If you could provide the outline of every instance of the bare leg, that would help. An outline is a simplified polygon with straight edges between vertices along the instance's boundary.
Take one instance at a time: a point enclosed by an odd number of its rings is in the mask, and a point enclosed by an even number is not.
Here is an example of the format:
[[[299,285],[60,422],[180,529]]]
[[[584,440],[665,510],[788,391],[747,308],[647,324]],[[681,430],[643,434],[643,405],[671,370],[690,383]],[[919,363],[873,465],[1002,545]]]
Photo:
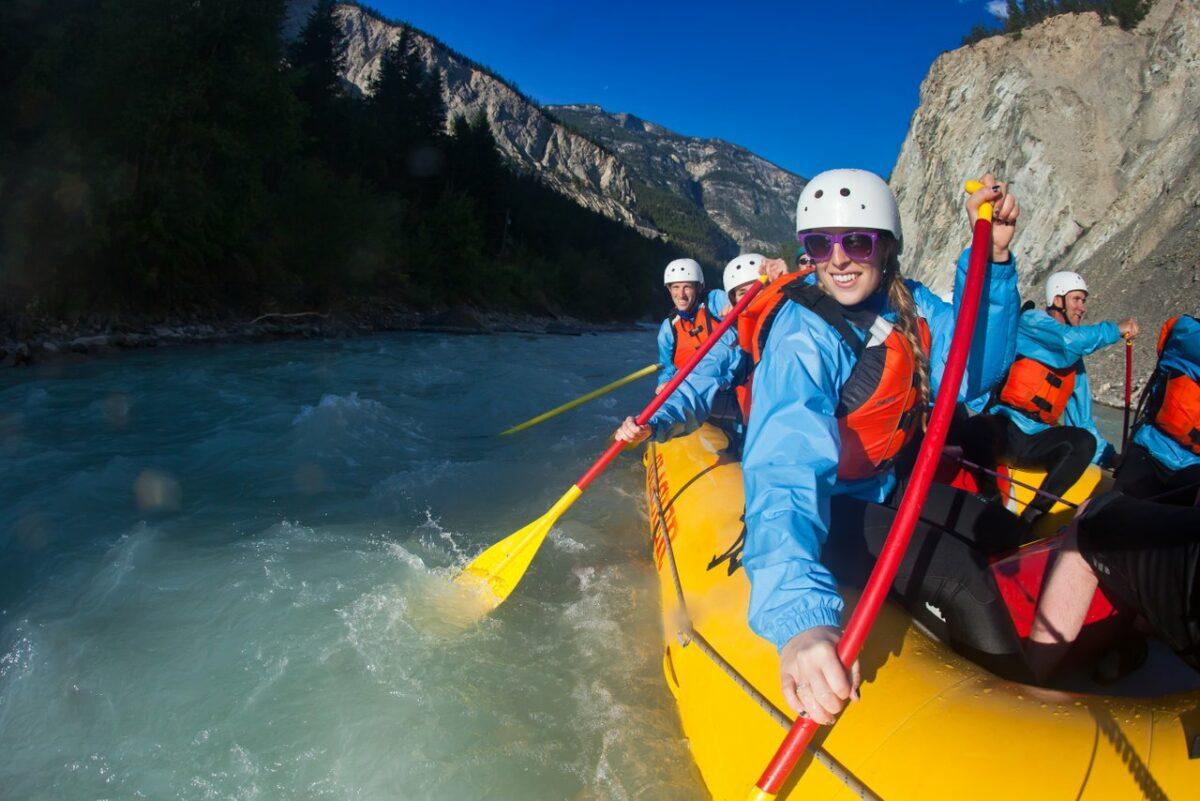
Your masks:
[[[1077,523],[1073,520],[1062,548],[1050,569],[1041,593],[1026,649],[1029,664],[1038,681],[1042,681],[1051,674],[1080,632],[1098,583],[1097,578],[1091,566],[1077,550]]]

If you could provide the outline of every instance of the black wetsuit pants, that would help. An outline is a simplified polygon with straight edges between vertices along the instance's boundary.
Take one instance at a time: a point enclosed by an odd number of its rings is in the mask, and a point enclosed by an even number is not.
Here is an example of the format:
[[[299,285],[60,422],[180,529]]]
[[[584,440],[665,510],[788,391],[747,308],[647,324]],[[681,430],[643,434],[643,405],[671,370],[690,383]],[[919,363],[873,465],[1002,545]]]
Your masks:
[[[1200,671],[1200,508],[1158,503],[1129,497],[1119,492],[1110,492],[1093,501],[1078,522],[1078,550],[1091,565],[1105,593],[1115,604],[1142,614],[1157,635],[1191,666]]]
[[[1006,665],[1023,665],[1019,643],[1006,607],[988,570],[988,556],[1018,547],[1024,528],[1013,514],[997,503],[948,486],[933,484],[892,588],[893,592],[919,622],[969,656],[1003,673]],[[846,496],[834,496],[831,500],[830,536],[823,550],[822,559],[841,584],[862,587],[881,550],[905,491],[902,484],[882,505]]]
[[[1131,497],[1164,503],[1188,506],[1195,504],[1200,490],[1200,464],[1172,472],[1156,460],[1147,449],[1138,444],[1131,444],[1123,455],[1120,466],[1116,473],[1115,489]]]
[[[982,414],[958,422],[956,428],[957,438],[968,460],[989,468],[1002,464],[1023,468],[1045,470],[1047,475],[1039,487],[1047,493],[1061,496],[1080,479],[1095,455],[1096,438],[1085,429],[1069,426],[1056,426],[1036,434],[1026,434],[1006,416]],[[1056,501],[1043,495],[1035,495],[1022,518],[1028,523],[1052,507]],[[984,484],[985,494],[993,494],[996,486],[990,481]]]

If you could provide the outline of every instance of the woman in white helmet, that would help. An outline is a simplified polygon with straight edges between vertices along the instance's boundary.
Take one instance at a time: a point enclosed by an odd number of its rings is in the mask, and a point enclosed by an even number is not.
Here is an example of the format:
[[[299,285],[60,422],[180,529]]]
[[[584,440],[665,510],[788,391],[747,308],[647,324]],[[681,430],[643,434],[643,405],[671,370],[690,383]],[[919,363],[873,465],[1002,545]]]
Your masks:
[[[728,301],[723,290],[712,290],[707,297],[703,296],[705,280],[701,266],[695,259],[682,258],[671,261],[665,268],[663,282],[673,303],[673,311],[661,324],[657,338],[659,371],[658,388],[666,384],[708,338],[721,320],[721,316],[728,307]]]
[[[749,618],[753,629],[780,649],[783,693],[790,705],[825,725],[854,693],[859,673],[846,671],[835,656],[844,606],[826,559],[860,566],[859,554],[877,554],[899,503],[893,464],[900,444],[912,440],[940,381],[953,332],[955,309],[922,285],[902,278],[898,258],[903,241],[895,198],[883,179],[860,170],[833,170],[814,177],[799,196],[796,229],[807,254],[816,264],[816,285],[796,280],[754,324],[748,343],[759,351],[743,463],[746,503],[743,563],[751,583]],[[1008,618],[1001,599],[974,564],[969,545],[925,521],[943,519],[945,527],[973,527],[984,515],[981,501],[959,491],[934,485],[895,586],[916,617],[943,632],[955,644],[984,651],[991,647],[977,632],[998,630]],[[988,174],[966,204],[972,225],[982,202],[995,204],[991,264],[962,396],[973,399],[998,382],[1011,358],[1019,303],[1014,262],[1008,250],[1019,211],[1015,198]],[[966,251],[957,265],[956,299],[966,276]],[[941,582],[926,582],[926,569],[951,577]]]
[[[1076,272],[1062,271],[1051,274],[1046,285],[1044,310],[1032,308],[1020,315],[1015,358],[985,415],[977,415],[965,425],[961,442],[969,459],[984,465],[1004,464],[1047,471],[1041,487],[1048,494],[1061,495],[1078,480],[1091,462],[1110,463],[1115,457],[1114,449],[1099,432],[1092,417],[1092,398],[1083,357],[1139,332],[1136,319],[1082,326],[1089,291],[1086,281]],[[1022,517],[1030,523],[1049,510],[1054,502],[1049,496],[1038,495],[1028,505]],[[985,491],[994,489],[992,482],[984,481]]]

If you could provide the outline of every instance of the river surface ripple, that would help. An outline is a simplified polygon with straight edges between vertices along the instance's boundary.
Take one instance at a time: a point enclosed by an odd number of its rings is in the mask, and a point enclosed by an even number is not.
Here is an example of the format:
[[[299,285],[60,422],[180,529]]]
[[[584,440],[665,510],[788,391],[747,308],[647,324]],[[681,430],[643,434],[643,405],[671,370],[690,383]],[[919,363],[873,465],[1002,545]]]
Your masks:
[[[437,624],[451,571],[486,545],[540,515],[602,449],[606,433],[644,401],[652,387],[649,379],[518,436],[497,438],[496,431],[652,361],[653,333],[648,332],[577,337],[387,335],[361,339],[148,351],[76,365],[0,374],[0,799],[678,799],[704,797],[661,675],[656,579],[650,566],[638,460],[623,456],[561,522],[513,598],[484,622],[461,631]]]

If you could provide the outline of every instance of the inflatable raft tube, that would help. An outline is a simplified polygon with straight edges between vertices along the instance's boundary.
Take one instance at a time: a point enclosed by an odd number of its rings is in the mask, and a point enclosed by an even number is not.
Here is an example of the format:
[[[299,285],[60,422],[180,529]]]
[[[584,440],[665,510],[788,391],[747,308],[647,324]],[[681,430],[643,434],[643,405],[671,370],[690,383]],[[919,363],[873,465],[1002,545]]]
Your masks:
[[[779,798],[834,799],[868,798],[903,799],[1184,799],[1200,797],[1200,689],[1157,697],[1117,697],[1039,689],[995,676],[941,643],[891,601],[884,608],[862,654],[862,701],[850,705],[834,728],[822,731],[815,741],[820,753],[803,759]],[[713,798],[742,800],[773,753],[792,717],[780,692],[776,649],[749,629],[746,618],[749,584],[740,563],[743,497],[740,465],[722,452],[727,440],[718,430],[707,425],[694,434],[648,448],[645,458],[654,561],[660,581],[664,635],[663,667],[694,759]],[[1096,485],[1095,477],[1073,500],[1080,500]]]

